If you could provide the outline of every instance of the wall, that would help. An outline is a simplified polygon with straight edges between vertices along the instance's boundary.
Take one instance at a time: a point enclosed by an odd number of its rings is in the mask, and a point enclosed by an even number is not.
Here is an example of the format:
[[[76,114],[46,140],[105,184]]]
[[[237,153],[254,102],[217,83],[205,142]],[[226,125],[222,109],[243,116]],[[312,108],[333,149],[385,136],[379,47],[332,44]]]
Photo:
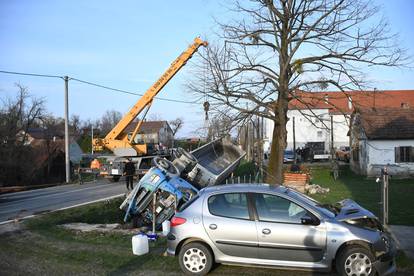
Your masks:
[[[160,143],[164,146],[168,147],[168,148],[172,147],[173,137],[174,139],[171,128],[165,123],[161,129],[160,127],[159,134],[159,143]]]
[[[366,167],[361,167],[363,173],[369,176],[379,176],[384,165],[387,165],[389,173],[392,175],[396,175],[406,177],[410,176],[414,176],[414,163],[395,163],[395,147],[402,146],[414,146],[414,140],[367,140],[365,143],[365,148],[364,152],[367,156],[366,160]],[[359,157],[363,157],[361,149],[361,156]]]
[[[295,117],[295,127],[296,147],[303,147],[308,142],[325,142],[325,150],[329,151],[331,142],[330,129],[330,115],[327,109],[313,109],[312,111],[308,110],[304,110],[300,111],[296,110],[289,110],[287,115],[289,119],[287,125],[287,149],[293,149],[293,117]],[[349,128],[348,123],[349,119],[342,115],[333,115],[334,143],[334,147],[345,146],[349,146],[349,137],[347,136]],[[273,130],[273,121],[265,118],[264,152],[268,151],[271,143]],[[313,124],[309,121],[312,120]]]

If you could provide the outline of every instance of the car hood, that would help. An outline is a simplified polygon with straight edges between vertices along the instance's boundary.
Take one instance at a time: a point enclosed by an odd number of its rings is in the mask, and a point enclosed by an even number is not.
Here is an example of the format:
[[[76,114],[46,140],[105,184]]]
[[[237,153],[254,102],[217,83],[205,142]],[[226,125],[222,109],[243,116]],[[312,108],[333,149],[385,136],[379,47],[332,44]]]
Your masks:
[[[340,212],[337,214],[336,219],[340,221],[363,218],[373,218],[377,219],[377,217],[371,212],[361,206],[354,201],[350,199],[344,199],[346,200],[339,201],[336,205],[340,208]]]

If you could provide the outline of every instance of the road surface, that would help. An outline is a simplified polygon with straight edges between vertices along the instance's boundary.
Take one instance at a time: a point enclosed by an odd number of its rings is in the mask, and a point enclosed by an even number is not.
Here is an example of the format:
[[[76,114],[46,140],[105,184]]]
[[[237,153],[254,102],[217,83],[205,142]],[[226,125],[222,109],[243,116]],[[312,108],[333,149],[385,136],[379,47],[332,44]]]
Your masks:
[[[82,185],[76,184],[64,185],[34,190],[11,193],[0,195],[0,224],[10,220],[19,219],[45,212],[67,208],[112,197],[125,195],[126,189],[124,182],[110,183],[104,180],[87,183]]]

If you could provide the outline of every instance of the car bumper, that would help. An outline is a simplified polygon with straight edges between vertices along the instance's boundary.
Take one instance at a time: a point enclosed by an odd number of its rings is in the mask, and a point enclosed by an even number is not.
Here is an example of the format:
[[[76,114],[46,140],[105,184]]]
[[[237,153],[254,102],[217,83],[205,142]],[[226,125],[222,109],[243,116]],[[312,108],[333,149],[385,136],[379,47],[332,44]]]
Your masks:
[[[396,263],[394,257],[393,259],[385,261],[378,261],[375,263],[374,264],[376,270],[379,276],[380,275],[388,275],[394,273],[396,270]]]
[[[176,250],[179,243],[176,238],[175,235],[170,232],[167,236],[167,254],[170,256],[175,256],[176,254]]]

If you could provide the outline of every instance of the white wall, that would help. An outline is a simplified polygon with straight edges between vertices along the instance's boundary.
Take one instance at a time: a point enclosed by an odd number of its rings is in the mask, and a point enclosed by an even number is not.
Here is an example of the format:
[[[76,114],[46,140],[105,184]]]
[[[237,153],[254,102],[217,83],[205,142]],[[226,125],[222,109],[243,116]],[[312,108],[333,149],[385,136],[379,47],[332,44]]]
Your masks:
[[[395,147],[404,146],[414,146],[414,140],[364,140],[365,148],[360,150],[360,166],[363,173],[369,176],[379,176],[382,168],[387,165],[390,174],[393,175],[406,176],[410,176],[414,175],[414,163],[395,163]],[[367,156],[364,159],[364,154]]]
[[[302,110],[301,112],[297,110],[289,110],[287,115],[289,119],[287,125],[287,149],[293,149],[293,117],[295,117],[295,127],[296,147],[303,147],[308,142],[325,142],[325,149],[329,151],[331,138],[330,135],[330,114],[328,113],[328,109],[313,109],[312,112],[309,110]],[[334,147],[345,146],[349,146],[349,138],[347,135],[349,129],[348,125],[349,119],[342,115],[333,115],[334,143]],[[265,120],[264,151],[268,150],[272,139],[273,127],[274,126],[273,121],[266,119]],[[313,124],[308,120],[312,120]]]

